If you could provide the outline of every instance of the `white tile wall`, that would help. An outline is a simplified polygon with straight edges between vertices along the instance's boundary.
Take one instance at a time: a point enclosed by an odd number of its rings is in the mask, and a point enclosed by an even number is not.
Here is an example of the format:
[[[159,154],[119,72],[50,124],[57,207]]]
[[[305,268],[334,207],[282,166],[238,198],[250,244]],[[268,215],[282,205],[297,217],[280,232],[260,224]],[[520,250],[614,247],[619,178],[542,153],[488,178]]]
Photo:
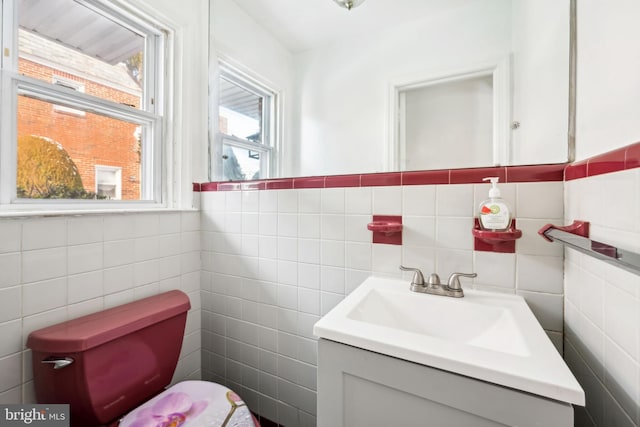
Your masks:
[[[488,185],[420,186],[225,192],[201,193],[202,212],[71,217],[0,220],[0,335],[7,338],[0,345],[0,402],[15,403],[33,401],[29,351],[23,347],[28,331],[169,289],[180,288],[189,294],[192,304],[176,379],[202,376],[233,386],[259,414],[288,426],[314,425],[317,349],[311,326],[371,274],[403,277],[397,268],[400,263],[439,273],[445,279],[452,271],[477,271],[480,277],[463,286],[522,294],[556,343],[562,332],[562,250],[537,238],[536,230],[547,222],[561,222],[562,183],[530,183],[505,185],[502,193],[512,200],[524,237],[517,244],[517,254],[474,253],[470,230],[476,205],[485,198]],[[374,214],[403,214],[404,246],[373,245],[366,225]],[[603,338],[599,356],[603,360],[630,351],[614,331],[608,348]],[[601,406],[610,408],[623,403],[603,401]]]
[[[486,198],[489,185],[442,185],[221,192],[201,193],[203,266],[202,277],[203,357],[203,377],[226,384],[238,392],[257,413],[289,427],[315,424],[315,403],[317,348],[312,325],[371,274],[403,277],[397,266],[401,264],[418,267],[426,273],[437,272],[444,280],[454,271],[479,273],[475,280],[463,280],[463,286],[519,294],[525,297],[554,342],[562,346],[563,251],[558,245],[545,242],[536,232],[545,223],[561,223],[563,219],[563,182],[504,184],[503,196],[511,201],[524,235],[517,243],[516,255],[474,252],[471,231],[476,205]],[[366,228],[372,214],[399,214],[403,216],[403,246],[371,244],[372,234]],[[258,227],[229,227],[227,223],[259,210]],[[242,254],[236,250],[233,242],[248,240],[258,243],[257,250]],[[245,315],[238,307],[250,304],[252,314]]]
[[[588,426],[640,426],[640,276],[569,249],[565,258],[565,357],[568,364],[585,390],[587,400],[586,409],[578,412],[579,421]],[[591,239],[640,253],[640,168],[570,181],[565,184],[566,223],[577,219],[591,222]]]
[[[49,218],[0,218],[0,403],[26,403],[35,402],[32,380],[30,351],[24,346],[29,332],[56,323],[171,289],[182,289],[190,296],[192,307],[188,317],[181,357],[174,379],[199,378],[201,374],[200,257],[200,212],[99,215]]]

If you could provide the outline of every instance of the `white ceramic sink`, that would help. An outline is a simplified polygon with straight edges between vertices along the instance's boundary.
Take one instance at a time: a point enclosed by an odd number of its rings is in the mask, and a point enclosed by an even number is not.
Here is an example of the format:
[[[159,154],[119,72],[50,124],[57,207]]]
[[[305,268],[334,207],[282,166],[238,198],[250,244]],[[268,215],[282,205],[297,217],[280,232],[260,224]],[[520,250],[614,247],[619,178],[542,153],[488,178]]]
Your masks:
[[[531,354],[512,313],[508,308],[492,304],[490,299],[474,293],[472,298],[462,299],[444,297],[436,298],[416,298],[415,293],[403,292],[381,288],[372,288],[353,308],[346,316],[351,319],[374,325],[465,344],[526,357]],[[512,337],[508,342],[503,337]],[[428,299],[428,306],[424,303]]]
[[[535,318],[522,297],[467,289],[462,299],[411,292],[408,281],[370,277],[314,325],[314,332],[316,336],[494,383],[577,405],[584,406],[584,392]]]

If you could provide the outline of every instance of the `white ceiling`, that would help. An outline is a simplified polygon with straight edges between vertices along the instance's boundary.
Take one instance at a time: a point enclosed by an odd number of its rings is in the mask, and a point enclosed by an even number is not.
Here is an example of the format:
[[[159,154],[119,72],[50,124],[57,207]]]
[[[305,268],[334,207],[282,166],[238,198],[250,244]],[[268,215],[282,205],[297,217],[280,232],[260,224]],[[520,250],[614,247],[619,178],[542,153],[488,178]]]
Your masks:
[[[332,0],[234,0],[243,10],[272,34],[291,52],[296,53],[342,38],[408,22],[426,16],[439,14],[446,10],[460,7],[478,0],[367,0],[361,5],[349,11],[340,7]]]

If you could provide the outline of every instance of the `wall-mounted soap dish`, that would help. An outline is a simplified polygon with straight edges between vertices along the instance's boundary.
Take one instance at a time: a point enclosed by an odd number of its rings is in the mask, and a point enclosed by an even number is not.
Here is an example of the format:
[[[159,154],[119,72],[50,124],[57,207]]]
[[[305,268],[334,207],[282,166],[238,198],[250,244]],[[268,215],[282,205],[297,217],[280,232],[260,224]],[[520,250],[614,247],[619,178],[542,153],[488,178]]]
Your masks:
[[[367,224],[367,229],[373,232],[373,243],[379,243],[401,245],[402,243],[402,230],[403,228],[401,216],[379,215],[373,215],[372,222]]]
[[[483,251],[503,253],[515,253],[515,240],[519,239],[522,235],[522,231],[516,228],[516,221],[514,218],[508,230],[502,231],[484,230],[480,228],[479,220],[475,217],[474,226],[472,232],[474,239],[474,250],[479,251]]]

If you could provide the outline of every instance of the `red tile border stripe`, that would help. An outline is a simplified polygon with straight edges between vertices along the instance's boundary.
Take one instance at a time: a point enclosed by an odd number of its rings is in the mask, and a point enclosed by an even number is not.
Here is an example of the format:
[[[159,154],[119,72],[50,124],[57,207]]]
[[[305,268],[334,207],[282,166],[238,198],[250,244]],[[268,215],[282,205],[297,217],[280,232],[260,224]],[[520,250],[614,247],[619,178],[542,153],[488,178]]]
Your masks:
[[[503,182],[562,181],[565,164],[556,164],[554,165],[543,165],[485,168],[455,169],[362,174],[290,178],[241,182],[214,182],[200,184],[200,191],[264,190],[283,189],[329,188],[365,187],[382,186],[454,184],[482,183],[482,178],[489,176],[499,176]],[[507,181],[507,169],[513,178]],[[194,192],[196,187],[194,183]]]
[[[450,171],[450,184],[459,184],[482,183],[484,178],[489,177],[494,177],[496,176],[500,178],[499,182],[506,183],[506,167],[495,167],[491,168],[482,168],[460,169],[455,169]]]
[[[330,188],[353,187],[361,187],[361,175],[345,175],[327,176],[325,179],[325,188]]]
[[[640,142],[635,144],[631,145],[626,148],[625,159],[625,170],[640,167]]]
[[[287,178],[283,179],[265,180],[267,190],[276,189],[293,189],[293,183],[294,179],[292,178]]]
[[[636,143],[623,147],[574,163],[568,165],[565,171],[565,181],[589,177],[609,173],[632,169],[640,167],[640,141]]]
[[[200,191],[204,192],[211,191],[217,191],[218,189],[218,183],[216,182],[207,182],[209,183],[204,183],[200,184]]]
[[[569,164],[565,169],[565,176],[563,180],[568,181],[576,179],[584,178],[588,176],[587,172],[587,168],[588,162],[586,161],[582,161],[577,163]]]
[[[242,183],[242,190],[265,190],[266,188],[266,182],[262,181],[248,181]]]
[[[325,181],[326,177],[309,177],[293,178],[293,188],[299,189],[300,188],[325,188]]]
[[[441,184],[448,184],[450,177],[450,170],[429,170],[427,171],[418,171],[402,172],[402,185],[418,185]]]
[[[640,167],[640,142],[619,148],[582,161],[566,164],[531,165],[517,166],[417,171],[340,175],[274,179],[240,182],[225,182],[193,183],[193,191],[218,191],[329,188],[414,185],[427,185],[466,184],[483,183],[482,178],[490,176],[500,176],[500,182],[507,183],[548,182],[567,181]]]
[[[624,170],[626,148],[622,148],[608,152],[588,160],[587,171],[588,176],[592,176]]]
[[[385,173],[365,174],[361,175],[361,187],[376,186],[396,186],[401,185],[402,179],[402,172],[388,172],[390,173]]]
[[[563,181],[565,165],[549,164],[545,165],[538,165],[516,166],[506,168],[506,182],[511,183],[538,182]]]
[[[240,182],[220,182],[217,187],[217,191],[233,191],[242,190],[242,183]]]

